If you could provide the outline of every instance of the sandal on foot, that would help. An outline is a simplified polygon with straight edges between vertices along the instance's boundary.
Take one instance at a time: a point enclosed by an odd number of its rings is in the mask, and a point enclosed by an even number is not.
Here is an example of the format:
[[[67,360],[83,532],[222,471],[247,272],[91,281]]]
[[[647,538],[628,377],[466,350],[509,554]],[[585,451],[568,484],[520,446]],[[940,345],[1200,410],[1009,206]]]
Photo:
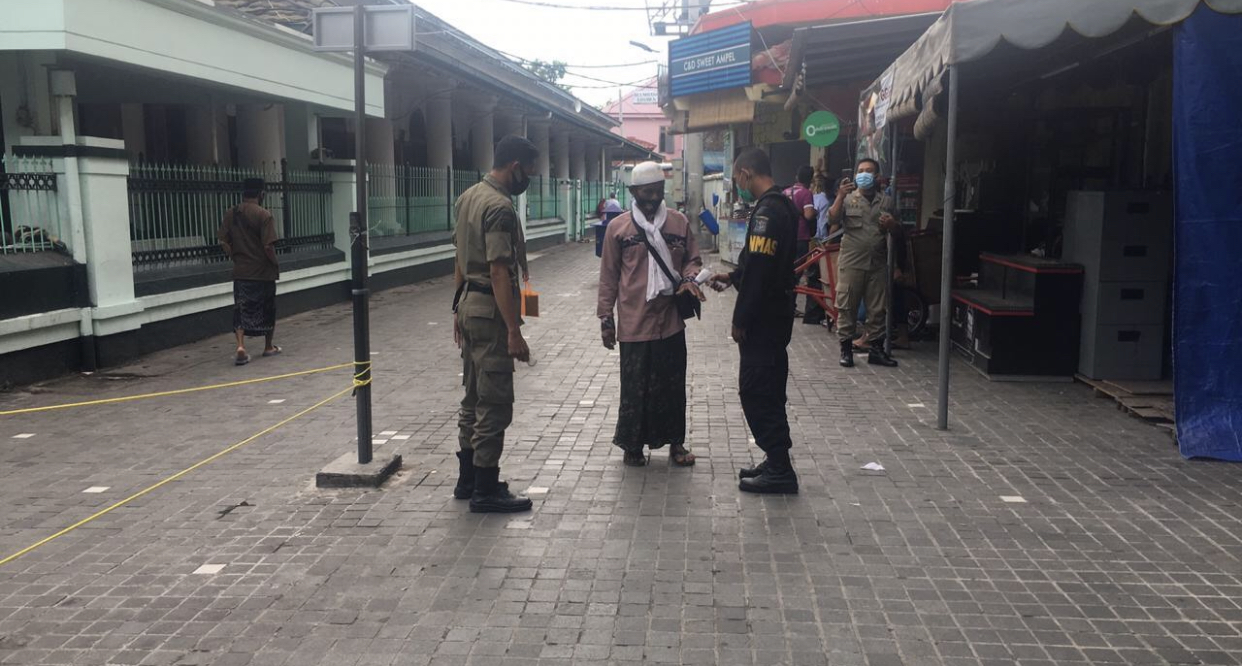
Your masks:
[[[625,451],[623,458],[623,462],[626,466],[637,467],[641,467],[647,465],[647,460],[645,454],[640,450],[638,451]]]
[[[283,350],[278,346],[274,346],[272,350],[265,350],[262,354],[263,357],[268,357],[277,355],[281,354]]]
[[[694,465],[697,458],[682,445],[672,445],[670,448],[670,455],[669,459],[672,464],[682,467],[689,467]]]
[[[251,360],[249,354],[243,351],[239,351],[235,357],[235,365],[240,366],[248,364]]]

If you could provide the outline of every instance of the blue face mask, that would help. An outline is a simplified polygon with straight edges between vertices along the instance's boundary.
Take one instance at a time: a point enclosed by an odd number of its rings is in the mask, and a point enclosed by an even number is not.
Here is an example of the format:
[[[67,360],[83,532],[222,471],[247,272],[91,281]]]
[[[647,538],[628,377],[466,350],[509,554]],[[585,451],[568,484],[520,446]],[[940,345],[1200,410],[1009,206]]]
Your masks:
[[[858,187],[863,190],[871,189],[875,184],[875,175],[868,172],[857,173],[855,178],[855,182]]]

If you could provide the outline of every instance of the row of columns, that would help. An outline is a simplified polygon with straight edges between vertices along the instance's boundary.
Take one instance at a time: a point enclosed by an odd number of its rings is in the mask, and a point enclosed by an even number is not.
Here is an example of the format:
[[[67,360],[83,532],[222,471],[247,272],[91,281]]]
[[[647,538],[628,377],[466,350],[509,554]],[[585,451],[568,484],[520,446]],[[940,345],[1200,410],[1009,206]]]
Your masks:
[[[534,118],[501,108],[497,96],[463,97],[463,106],[454,112],[454,96],[449,89],[431,92],[421,105],[425,122],[428,166],[435,168],[458,167],[487,171],[493,166],[495,142],[507,134],[524,135],[536,145],[539,154],[534,175],[564,180],[599,180],[606,175],[604,145],[573,135],[546,116]],[[193,108],[187,116],[188,158],[193,163],[231,165],[246,168],[269,168],[285,157],[293,169],[304,169],[311,163],[311,152],[319,144],[318,121],[308,104],[239,104],[235,107],[237,155],[234,165],[228,143],[229,112],[221,104]],[[394,164],[397,120],[391,118],[367,118],[366,159],[374,163]],[[147,143],[148,110],[141,104],[125,104],[120,111],[124,142],[131,157],[153,154]],[[458,128],[457,144],[469,147],[470,165],[454,164],[455,149],[454,127]]]

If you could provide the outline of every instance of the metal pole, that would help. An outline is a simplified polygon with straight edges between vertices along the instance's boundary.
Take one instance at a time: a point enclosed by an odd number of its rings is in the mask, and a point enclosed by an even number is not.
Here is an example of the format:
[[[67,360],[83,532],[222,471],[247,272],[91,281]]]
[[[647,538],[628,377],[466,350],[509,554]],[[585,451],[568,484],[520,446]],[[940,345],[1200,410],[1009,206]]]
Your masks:
[[[353,307],[354,350],[356,379],[361,383],[355,389],[357,420],[358,464],[369,464],[372,460],[371,378],[369,332],[369,308],[367,282],[368,234],[367,211],[367,178],[365,156],[365,130],[366,116],[365,91],[365,7],[360,3],[354,7],[355,124],[355,140],[356,212],[351,215],[351,291]]]
[[[886,354],[891,354],[892,348],[892,328],[894,315],[892,305],[894,301],[893,294],[894,286],[893,275],[895,263],[893,233],[886,234],[887,256],[887,269],[886,278],[888,301],[886,309],[885,326],[883,345]],[[892,129],[892,156],[890,164],[890,186],[895,209],[898,200],[897,195],[897,156],[898,130],[895,122],[888,123]]]
[[[948,409],[950,364],[951,294],[953,279],[953,264],[956,187],[954,175],[958,116],[959,78],[956,65],[951,65],[948,70],[949,84],[948,116],[946,129],[947,141],[944,195],[944,217],[942,247],[939,349],[939,384],[937,429],[948,430]]]

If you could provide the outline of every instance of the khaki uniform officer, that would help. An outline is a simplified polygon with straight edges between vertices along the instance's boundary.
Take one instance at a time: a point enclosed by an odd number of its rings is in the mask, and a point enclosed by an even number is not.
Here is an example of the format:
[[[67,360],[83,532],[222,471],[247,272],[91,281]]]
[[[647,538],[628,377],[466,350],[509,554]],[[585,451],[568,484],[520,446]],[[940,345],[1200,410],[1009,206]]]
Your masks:
[[[865,342],[870,346],[868,364],[892,367],[898,365],[883,349],[885,319],[889,301],[887,277],[887,235],[896,225],[895,206],[891,197],[877,191],[878,165],[874,160],[864,159],[858,165],[855,180],[841,182],[837,198],[829,212],[831,223],[844,228],[839,257],[836,290],[836,304],[838,311],[837,329],[841,346],[841,366],[853,367],[853,341],[857,336],[857,320],[859,304],[865,302],[866,310]]]
[[[477,513],[526,511],[533,506],[529,499],[512,495],[505,483],[499,481],[499,464],[504,445],[505,431],[512,422],[514,397],[514,359],[528,361],[530,352],[520,330],[518,271],[526,265],[524,236],[511,197],[526,191],[538,152],[524,137],[507,136],[496,147],[494,168],[482,181],[466,191],[457,201],[455,280],[457,285],[454,326],[455,338],[462,351],[464,395],[459,415],[459,478],[453,495],[460,499],[470,499],[470,510]]]

